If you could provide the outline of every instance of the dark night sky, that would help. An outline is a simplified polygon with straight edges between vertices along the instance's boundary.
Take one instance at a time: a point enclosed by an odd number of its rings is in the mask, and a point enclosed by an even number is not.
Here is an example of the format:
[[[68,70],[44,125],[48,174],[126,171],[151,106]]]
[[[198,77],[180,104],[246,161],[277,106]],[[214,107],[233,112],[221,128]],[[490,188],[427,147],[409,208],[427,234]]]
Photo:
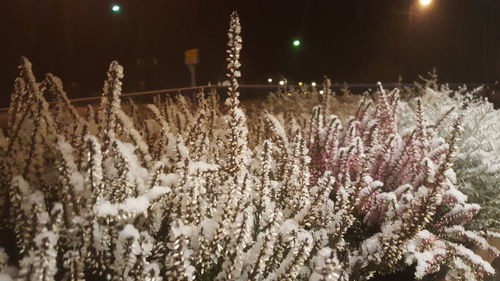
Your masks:
[[[264,83],[267,77],[283,75],[290,80],[305,81],[320,80],[324,73],[336,81],[358,82],[395,81],[400,73],[407,82],[436,66],[443,80],[451,82],[490,82],[500,79],[500,0],[435,0],[432,8],[425,11],[415,8],[411,25],[408,13],[414,0],[317,0],[297,1],[265,0],[116,0],[122,7],[121,14],[113,14],[110,8],[113,1],[103,0],[0,0],[0,91],[3,101],[9,96],[17,70],[16,65],[21,54],[32,60],[38,79],[47,71],[62,77],[70,97],[86,96],[100,91],[108,63],[115,58],[125,66],[125,91],[181,87],[189,85],[189,73],[183,61],[183,51],[190,48],[200,48],[201,62],[198,68],[198,84],[214,83],[224,78],[226,38],[230,11],[235,10],[239,12],[243,29],[243,47],[242,56],[244,83]],[[299,49],[293,49],[290,44],[294,38],[301,38],[303,46]],[[142,68],[136,63],[139,57],[147,66]]]

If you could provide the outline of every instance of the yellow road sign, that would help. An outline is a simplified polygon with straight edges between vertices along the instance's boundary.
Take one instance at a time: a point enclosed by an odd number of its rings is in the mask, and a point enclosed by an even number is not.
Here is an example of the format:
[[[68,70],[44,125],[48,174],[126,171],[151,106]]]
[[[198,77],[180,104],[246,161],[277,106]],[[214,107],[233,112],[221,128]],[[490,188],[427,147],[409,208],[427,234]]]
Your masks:
[[[185,58],[185,64],[189,65],[193,65],[198,63],[199,61],[199,49],[195,48],[197,49],[191,49],[187,50],[184,52]]]

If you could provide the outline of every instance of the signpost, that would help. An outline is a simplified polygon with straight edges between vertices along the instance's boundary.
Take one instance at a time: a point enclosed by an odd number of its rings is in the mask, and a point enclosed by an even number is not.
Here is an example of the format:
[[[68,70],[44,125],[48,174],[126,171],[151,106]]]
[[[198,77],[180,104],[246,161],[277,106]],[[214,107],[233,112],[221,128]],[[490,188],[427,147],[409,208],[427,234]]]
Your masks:
[[[190,72],[191,76],[191,85],[192,87],[196,86],[196,77],[195,73],[196,65],[199,61],[199,49],[195,48],[197,49],[191,49],[187,50],[184,52],[185,58],[185,63],[187,66]]]

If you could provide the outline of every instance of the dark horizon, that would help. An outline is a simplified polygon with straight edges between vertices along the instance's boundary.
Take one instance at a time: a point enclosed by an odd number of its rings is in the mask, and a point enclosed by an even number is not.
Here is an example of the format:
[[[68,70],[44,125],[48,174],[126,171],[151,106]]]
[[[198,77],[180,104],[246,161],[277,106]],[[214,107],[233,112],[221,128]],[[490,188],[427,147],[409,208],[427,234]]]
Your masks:
[[[243,42],[242,59],[243,83],[265,84],[268,77],[278,78],[282,76],[291,81],[319,82],[325,74],[335,81],[352,83],[395,82],[401,74],[404,81],[411,82],[436,67],[441,81],[450,82],[490,83],[500,79],[500,17],[496,16],[500,9],[500,0],[434,0],[433,6],[425,10],[415,7],[410,19],[411,5],[417,1],[388,0],[384,1],[354,0],[346,1],[323,0],[299,1],[207,1],[185,0],[178,2],[154,0],[105,1],[101,0],[74,1],[60,0],[45,1],[25,0],[3,0],[0,4],[0,37],[4,39],[1,45],[0,90],[3,106],[7,105],[20,56],[24,55],[32,61],[37,79],[43,79],[43,74],[49,72],[61,77],[70,97],[83,97],[100,93],[108,63],[117,59],[125,68],[124,92],[189,86],[189,73],[183,58],[184,51],[191,48],[200,48],[200,63],[197,67],[198,85],[215,84],[224,80],[227,34],[230,11],[237,10],[241,18]],[[292,48],[291,42],[297,37],[303,42],[299,49]],[[113,3],[120,4],[122,12],[115,14],[110,10]]]

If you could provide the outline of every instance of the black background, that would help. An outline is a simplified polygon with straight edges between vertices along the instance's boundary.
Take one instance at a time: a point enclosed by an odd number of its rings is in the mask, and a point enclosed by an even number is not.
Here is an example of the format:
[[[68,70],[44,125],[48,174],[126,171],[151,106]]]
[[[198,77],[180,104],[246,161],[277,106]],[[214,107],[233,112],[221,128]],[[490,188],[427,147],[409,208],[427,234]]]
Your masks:
[[[199,84],[215,83],[224,80],[226,37],[230,12],[235,9],[239,12],[243,31],[242,70],[244,83],[266,83],[267,77],[286,77],[291,81],[319,81],[325,73],[335,81],[352,83],[393,82],[401,74],[404,80],[410,82],[434,67],[438,69],[441,79],[448,82],[491,82],[500,78],[500,0],[435,0],[431,8],[423,10],[415,6],[415,1],[397,0],[318,0],[296,1],[266,0],[120,0],[0,0],[0,92],[2,105],[7,105],[20,55],[27,56],[32,62],[39,80],[46,71],[61,76],[70,97],[97,95],[102,87],[105,72],[110,61],[115,59],[125,66],[124,92],[189,86],[189,72],[183,61],[183,53],[186,49],[200,48],[201,58],[197,71]],[[297,37],[303,42],[299,49],[292,48],[291,43]],[[121,4],[121,12],[116,14],[110,10],[113,3]]]

